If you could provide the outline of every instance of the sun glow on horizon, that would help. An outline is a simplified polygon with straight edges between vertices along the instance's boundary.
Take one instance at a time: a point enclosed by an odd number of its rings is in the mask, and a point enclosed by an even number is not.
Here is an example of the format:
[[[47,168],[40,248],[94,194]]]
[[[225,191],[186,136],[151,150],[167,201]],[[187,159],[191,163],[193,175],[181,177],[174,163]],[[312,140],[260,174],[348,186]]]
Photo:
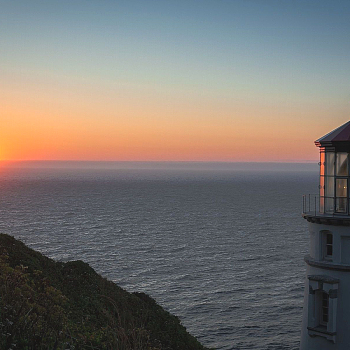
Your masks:
[[[243,101],[209,96],[204,100],[197,94],[192,94],[191,100],[180,97],[170,97],[148,90],[133,90],[120,96],[122,88],[108,87],[102,90],[94,87],[73,85],[63,90],[59,82],[36,85],[28,92],[20,80],[11,90],[3,90],[0,99],[6,120],[0,132],[3,148],[3,158],[11,160],[96,160],[132,161],[304,161],[317,158],[317,153],[313,141],[330,129],[330,123],[316,123],[317,118],[327,119],[329,111],[321,107],[312,109],[306,105],[299,106],[282,104],[277,107],[267,103]]]

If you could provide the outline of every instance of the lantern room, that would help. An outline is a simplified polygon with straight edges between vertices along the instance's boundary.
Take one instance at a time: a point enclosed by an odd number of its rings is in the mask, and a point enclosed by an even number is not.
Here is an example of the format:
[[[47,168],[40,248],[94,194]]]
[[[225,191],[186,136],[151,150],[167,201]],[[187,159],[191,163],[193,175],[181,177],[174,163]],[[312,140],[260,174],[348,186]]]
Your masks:
[[[316,146],[320,147],[320,169],[319,202],[319,210],[320,214],[330,215],[337,215],[342,216],[350,214],[349,206],[350,164],[350,121],[315,141]]]

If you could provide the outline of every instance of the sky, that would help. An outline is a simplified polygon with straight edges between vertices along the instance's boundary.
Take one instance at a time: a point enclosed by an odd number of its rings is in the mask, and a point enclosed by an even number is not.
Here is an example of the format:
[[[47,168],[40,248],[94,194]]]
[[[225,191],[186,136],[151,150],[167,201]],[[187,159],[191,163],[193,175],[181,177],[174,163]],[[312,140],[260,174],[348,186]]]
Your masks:
[[[174,161],[315,162],[319,156],[313,141],[350,120],[350,1],[276,0],[127,0],[42,0],[0,0],[0,160]]]

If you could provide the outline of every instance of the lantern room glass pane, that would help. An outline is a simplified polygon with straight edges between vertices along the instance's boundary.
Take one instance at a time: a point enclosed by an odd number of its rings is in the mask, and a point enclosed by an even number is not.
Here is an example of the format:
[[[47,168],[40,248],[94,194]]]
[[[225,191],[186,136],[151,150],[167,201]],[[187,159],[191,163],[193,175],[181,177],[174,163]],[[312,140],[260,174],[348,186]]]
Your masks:
[[[325,196],[330,197],[334,197],[334,177],[326,177],[325,180]]]
[[[337,153],[336,168],[336,174],[339,176],[347,176],[348,174],[348,154],[346,153]]]
[[[334,211],[334,198],[325,198],[325,212],[328,213],[333,213]]]
[[[336,179],[336,197],[347,197],[347,179]]]
[[[336,181],[336,212],[345,213],[347,212],[347,194],[348,190],[347,187],[347,179],[341,179],[337,178]]]
[[[347,213],[347,198],[336,198],[336,212],[339,213]]]
[[[326,155],[326,175],[334,176],[334,172],[335,154],[334,152],[327,152]]]

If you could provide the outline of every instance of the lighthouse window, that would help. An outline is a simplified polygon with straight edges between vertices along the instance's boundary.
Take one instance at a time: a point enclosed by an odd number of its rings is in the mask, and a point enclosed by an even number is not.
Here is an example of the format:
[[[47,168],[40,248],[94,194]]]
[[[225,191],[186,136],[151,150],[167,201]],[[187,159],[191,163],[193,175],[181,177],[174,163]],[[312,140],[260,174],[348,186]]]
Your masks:
[[[322,299],[320,317],[321,315],[320,324],[326,326],[328,322],[329,312],[329,294],[325,292],[322,292]]]
[[[332,256],[333,254],[333,238],[332,234],[328,233],[326,235],[326,256]]]
[[[328,231],[321,231],[322,239],[322,258],[326,260],[332,260],[333,254],[333,234]]]
[[[330,341],[336,342],[337,328],[336,322],[337,318],[337,308],[338,288],[339,280],[328,276],[320,275],[308,275],[309,283],[308,308],[308,325],[307,327],[309,335],[313,337],[318,336],[324,337]]]

